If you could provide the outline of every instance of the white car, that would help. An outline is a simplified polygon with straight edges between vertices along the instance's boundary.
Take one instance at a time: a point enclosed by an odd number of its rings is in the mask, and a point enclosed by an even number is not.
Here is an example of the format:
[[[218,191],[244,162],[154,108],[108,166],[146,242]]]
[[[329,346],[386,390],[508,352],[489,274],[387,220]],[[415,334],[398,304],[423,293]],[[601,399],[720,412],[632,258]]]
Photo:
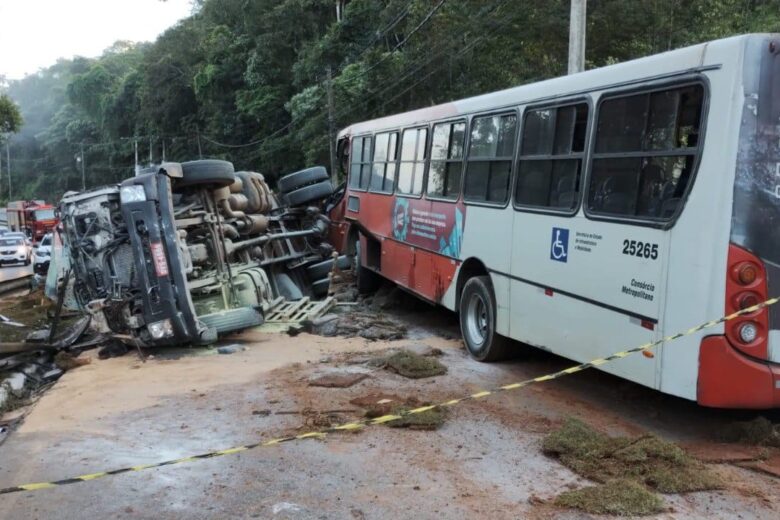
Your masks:
[[[26,238],[23,234],[12,233],[0,236],[0,265],[7,263],[22,263],[29,266],[31,262],[31,248]]]
[[[44,275],[47,273],[49,267],[52,251],[52,234],[49,233],[44,236],[39,244],[34,248],[33,257],[33,268],[35,274]]]

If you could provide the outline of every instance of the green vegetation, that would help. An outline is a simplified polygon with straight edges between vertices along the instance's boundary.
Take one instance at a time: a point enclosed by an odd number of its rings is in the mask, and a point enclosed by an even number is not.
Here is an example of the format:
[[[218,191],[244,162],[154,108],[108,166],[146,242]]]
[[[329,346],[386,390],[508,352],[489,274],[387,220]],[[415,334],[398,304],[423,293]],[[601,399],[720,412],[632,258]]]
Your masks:
[[[447,0],[437,10],[431,0],[354,0],[347,2],[341,23],[336,21],[335,1],[325,0],[197,0],[194,13],[149,44],[116,43],[99,58],[63,60],[5,88],[20,108],[26,124],[12,141],[12,171],[16,184],[14,197],[35,196],[56,200],[65,190],[81,188],[80,155],[83,144],[88,186],[114,182],[131,175],[136,137],[141,161],[160,161],[164,146],[167,160],[185,160],[203,156],[231,159],[238,168],[259,170],[270,179],[309,164],[329,164],[327,92],[327,69],[331,69],[336,129],[358,121],[509,87],[566,73],[569,0],[534,2]],[[674,0],[639,2],[632,0],[593,0],[589,2],[587,67],[593,68],[715,38],[752,31],[780,31],[780,0]]]
[[[762,415],[752,420],[748,421],[738,421],[730,424],[723,428],[720,437],[725,441],[759,446],[780,447],[780,425],[776,425]]]
[[[403,350],[386,358],[383,363],[386,368],[400,375],[408,378],[417,379],[431,377],[446,374],[447,368],[435,358],[420,355],[407,350]]]
[[[577,509],[594,514],[604,514],[624,516],[638,516],[656,514],[663,511],[663,500],[657,495],[651,492],[645,487],[631,480],[613,480],[603,484],[565,492],[555,498],[554,503],[559,506]]]

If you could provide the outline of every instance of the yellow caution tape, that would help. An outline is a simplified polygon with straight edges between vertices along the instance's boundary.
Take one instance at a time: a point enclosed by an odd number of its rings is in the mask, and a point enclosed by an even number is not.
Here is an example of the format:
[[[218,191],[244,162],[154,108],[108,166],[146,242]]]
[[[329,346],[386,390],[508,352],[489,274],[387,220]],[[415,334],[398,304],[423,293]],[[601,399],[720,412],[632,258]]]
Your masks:
[[[552,373],[527,380],[501,386],[491,390],[484,390],[463,397],[382,416],[370,419],[355,421],[293,436],[282,437],[255,443],[162,462],[132,466],[108,471],[89,474],[49,482],[29,483],[0,489],[0,494],[7,494],[24,491],[33,491],[93,480],[124,473],[141,471],[160,467],[180,464],[232,454],[263,447],[267,447],[293,441],[314,438],[324,439],[329,433],[357,430],[363,427],[388,423],[412,415],[426,412],[434,409],[454,406],[463,402],[479,399],[498,393],[519,389],[534,384],[552,380],[575,373],[641,352],[647,351],[653,348],[747,314],[751,314],[777,303],[780,298],[772,298],[760,303],[715,320],[709,321],[686,331],[665,337],[656,341],[618,352],[603,358],[599,358]]]

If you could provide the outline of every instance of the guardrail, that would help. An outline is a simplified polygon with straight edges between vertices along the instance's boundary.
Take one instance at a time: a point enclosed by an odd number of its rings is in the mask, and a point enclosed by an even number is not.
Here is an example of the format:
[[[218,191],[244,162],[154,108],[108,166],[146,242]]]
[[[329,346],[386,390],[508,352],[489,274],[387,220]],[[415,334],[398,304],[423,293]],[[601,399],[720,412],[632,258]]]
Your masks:
[[[32,274],[28,274],[14,280],[0,281],[0,295],[13,291],[30,287],[33,275]]]

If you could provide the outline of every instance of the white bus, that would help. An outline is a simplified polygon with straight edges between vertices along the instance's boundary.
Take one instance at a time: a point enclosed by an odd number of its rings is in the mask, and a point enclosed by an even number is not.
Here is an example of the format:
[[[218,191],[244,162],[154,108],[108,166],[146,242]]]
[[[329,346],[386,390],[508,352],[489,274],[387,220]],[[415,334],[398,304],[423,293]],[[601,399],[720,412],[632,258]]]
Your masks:
[[[335,241],[358,255],[359,285],[366,290],[379,274],[426,299],[458,312],[465,343],[472,357],[484,361],[500,359],[516,346],[508,338],[584,362],[663,337],[780,294],[780,35],[746,35],[701,44],[629,62],[352,125],[340,133],[339,150],[348,179],[343,197],[333,211]],[[598,368],[660,391],[716,407],[769,408],[780,407],[780,305],[688,336],[660,348],[654,357],[632,356]]]

